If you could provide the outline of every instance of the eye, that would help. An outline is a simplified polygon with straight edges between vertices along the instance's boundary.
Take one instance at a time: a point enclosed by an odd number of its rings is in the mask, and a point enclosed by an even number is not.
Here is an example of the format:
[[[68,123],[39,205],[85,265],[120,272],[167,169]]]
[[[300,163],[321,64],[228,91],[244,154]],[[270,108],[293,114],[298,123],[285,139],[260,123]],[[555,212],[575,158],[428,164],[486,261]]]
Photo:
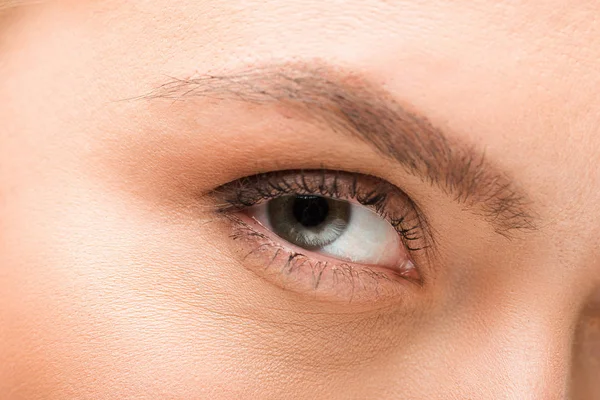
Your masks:
[[[293,170],[267,173],[242,178],[224,185],[214,191],[213,195],[219,207],[218,212],[228,217],[232,252],[243,266],[283,289],[303,294],[309,294],[311,299],[360,303],[381,303],[402,298],[413,288],[423,286],[421,271],[415,259],[424,260],[419,251],[427,246],[420,212],[410,198],[396,186],[372,176],[328,170],[302,171]]]
[[[390,267],[406,268],[406,252],[397,232],[390,223],[366,207],[359,204],[343,200],[336,200],[322,196],[308,195],[291,195],[277,198],[255,207],[248,213],[262,225],[288,242],[303,249],[333,257],[340,260],[369,265],[380,265]]]

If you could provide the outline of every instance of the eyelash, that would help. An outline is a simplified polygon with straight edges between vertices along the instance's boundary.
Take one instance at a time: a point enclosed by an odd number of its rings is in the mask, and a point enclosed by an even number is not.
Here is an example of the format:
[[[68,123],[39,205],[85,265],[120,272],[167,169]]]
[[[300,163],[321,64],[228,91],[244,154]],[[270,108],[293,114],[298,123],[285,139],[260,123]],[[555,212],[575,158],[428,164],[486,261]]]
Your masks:
[[[301,292],[321,290],[322,281],[329,280],[331,290],[324,290],[326,297],[337,299],[341,297],[356,301],[358,297],[368,297],[369,301],[386,296],[381,292],[386,289],[392,297],[405,294],[407,282],[423,286],[422,278],[412,280],[389,269],[373,267],[335,260],[321,261],[315,259],[308,250],[287,246],[251,222],[249,217],[243,218],[243,212],[252,207],[283,196],[296,195],[316,195],[355,202],[371,209],[391,224],[400,237],[412,261],[420,258],[419,252],[429,247],[428,232],[423,215],[413,201],[402,191],[395,186],[378,178],[364,174],[325,170],[286,170],[259,174],[239,179],[215,189],[212,194],[216,203],[216,212],[226,217],[233,227],[233,232],[229,236],[236,242],[242,243],[245,253],[242,259],[246,265],[251,256],[267,252],[256,265],[261,274],[268,274],[271,280],[284,281],[284,286],[289,284]],[[355,288],[362,289],[362,293],[356,295]]]
[[[423,233],[424,227],[423,217],[413,201],[403,192],[393,185],[374,177],[362,174],[323,170],[288,170],[260,174],[240,179],[222,186],[215,191],[224,202],[217,210],[220,213],[234,212],[243,210],[264,202],[288,195],[317,195],[344,200],[354,200],[363,206],[371,208],[379,215],[390,223],[400,236],[407,249],[411,252],[417,252],[426,248],[427,244],[423,242],[425,238]],[[400,198],[403,206],[401,210],[392,210],[388,201],[391,195]],[[340,180],[351,181],[348,193],[344,194],[340,192]],[[363,186],[371,186],[367,190]]]

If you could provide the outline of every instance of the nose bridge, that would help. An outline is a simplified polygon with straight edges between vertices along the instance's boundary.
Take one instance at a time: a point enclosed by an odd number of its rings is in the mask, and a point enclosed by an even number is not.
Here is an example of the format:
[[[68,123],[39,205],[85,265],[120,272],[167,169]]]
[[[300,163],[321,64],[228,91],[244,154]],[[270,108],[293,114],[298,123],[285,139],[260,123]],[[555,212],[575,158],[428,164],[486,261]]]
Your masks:
[[[563,190],[552,189],[554,193],[546,195],[547,199],[552,199],[551,204],[541,213],[537,235],[546,242],[535,244],[541,248],[546,248],[544,244],[552,243],[552,248],[547,248],[546,252],[555,254],[564,268],[579,271],[585,271],[587,267],[599,271],[600,249],[598,242],[600,235],[600,213],[598,213],[598,206],[600,199],[600,169],[592,169],[585,167],[576,171],[585,171],[589,169],[589,173],[577,175],[563,183]]]
[[[505,374],[500,390],[512,398],[539,400],[562,399],[566,398],[570,365],[570,347],[568,341],[562,340],[546,332],[538,332],[534,335],[528,337],[524,334],[516,333],[506,340],[498,350],[505,360],[504,370]]]
[[[555,309],[556,315],[546,306],[543,311],[531,308],[525,313],[520,310],[509,314],[487,327],[487,335],[483,338],[476,363],[479,377],[486,386],[487,393],[494,393],[491,398],[500,399],[545,400],[566,399],[567,395],[571,361],[572,324],[565,318],[566,314]]]
[[[548,400],[569,398],[570,385],[576,329],[583,308],[600,286],[600,246],[595,243],[600,235],[600,216],[595,212],[597,202],[591,201],[599,196],[597,192],[593,195],[582,195],[576,205],[563,212],[561,217],[542,227],[544,243],[531,246],[530,256],[532,261],[515,274],[519,277],[511,280],[498,292],[488,294],[487,300],[495,302],[497,308],[480,319],[486,326],[486,338],[482,338],[481,356],[476,365],[480,368],[479,375],[488,378],[495,398]]]

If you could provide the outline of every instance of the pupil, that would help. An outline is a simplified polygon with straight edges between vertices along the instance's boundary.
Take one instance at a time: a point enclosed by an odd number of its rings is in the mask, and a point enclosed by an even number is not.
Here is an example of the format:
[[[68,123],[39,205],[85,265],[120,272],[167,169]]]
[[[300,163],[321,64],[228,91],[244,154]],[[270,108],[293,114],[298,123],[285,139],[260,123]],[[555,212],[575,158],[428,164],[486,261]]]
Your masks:
[[[329,206],[328,202],[325,198],[317,196],[296,196],[293,205],[293,215],[300,224],[306,227],[313,227],[322,223],[326,220],[329,213]]]

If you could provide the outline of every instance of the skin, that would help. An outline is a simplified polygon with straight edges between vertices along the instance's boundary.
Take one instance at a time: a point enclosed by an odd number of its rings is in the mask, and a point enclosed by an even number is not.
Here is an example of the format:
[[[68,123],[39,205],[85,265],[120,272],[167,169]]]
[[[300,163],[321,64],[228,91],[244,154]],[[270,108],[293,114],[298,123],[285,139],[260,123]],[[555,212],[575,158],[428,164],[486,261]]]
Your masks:
[[[320,398],[327,399],[591,399],[600,396],[600,170],[600,137],[596,132],[600,117],[600,26],[595,1],[354,1],[234,0],[220,1],[153,0],[133,2],[99,1],[57,1],[11,9],[1,17],[0,56],[0,354],[0,399],[283,399]],[[428,284],[383,307],[376,302],[356,304],[319,301],[264,280],[238,257],[228,224],[216,216],[203,193],[234,179],[276,169],[323,168],[375,175],[401,188],[422,207],[436,233],[437,254],[418,263],[430,278]],[[536,229],[515,232],[510,238],[496,234],[487,221],[365,144],[265,106],[210,99],[139,99],[173,77],[182,79],[249,68],[269,62],[326,64],[376,83],[402,104],[424,115],[450,137],[471,144],[527,194],[536,218]]]

